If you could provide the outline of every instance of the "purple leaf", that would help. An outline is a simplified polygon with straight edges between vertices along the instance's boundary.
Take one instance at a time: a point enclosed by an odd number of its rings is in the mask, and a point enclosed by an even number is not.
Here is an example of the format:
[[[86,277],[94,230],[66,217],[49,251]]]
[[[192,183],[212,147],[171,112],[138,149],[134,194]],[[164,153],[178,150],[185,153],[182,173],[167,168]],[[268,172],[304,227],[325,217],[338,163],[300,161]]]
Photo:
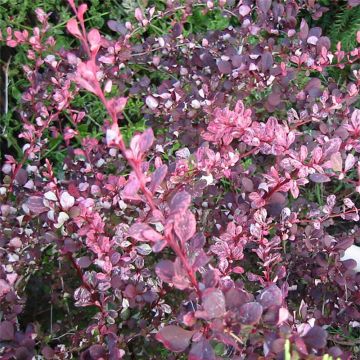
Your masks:
[[[14,339],[15,332],[13,323],[9,321],[4,321],[0,323],[0,340],[5,341],[10,341]]]
[[[128,31],[125,26],[121,23],[113,20],[109,20],[107,23],[108,26],[112,31],[120,33],[122,35],[126,35],[126,34]]]
[[[227,61],[220,60],[217,64],[219,71],[222,74],[230,74],[232,70],[231,62]]]
[[[268,52],[264,52],[261,57],[261,68],[262,72],[265,72],[271,69],[273,65],[273,57],[271,53],[267,51]]]
[[[180,352],[185,351],[190,344],[190,340],[194,333],[194,331],[189,331],[185,330],[178,326],[173,325],[169,325],[161,329],[156,335],[156,339],[161,342],[162,342],[165,347],[169,350],[175,352]]]
[[[168,260],[162,260],[155,266],[155,271],[158,277],[162,280],[169,283],[172,282],[172,278],[175,276],[174,264],[172,261]]]
[[[311,348],[317,349],[321,349],[325,347],[327,343],[327,333],[322,327],[318,326],[314,326],[309,330],[303,338],[306,344]]]
[[[186,211],[190,205],[191,201],[191,197],[190,194],[185,191],[183,191],[176,194],[175,194],[170,203],[170,208],[172,212],[180,212],[182,213]]]
[[[330,179],[327,175],[323,174],[315,173],[316,174],[312,174],[309,176],[310,180],[311,180],[316,183],[320,183],[329,182],[330,180]]]
[[[1,298],[1,297],[5,295],[9,292],[10,292],[11,288],[7,281],[3,280],[5,279],[0,279],[0,300]]]
[[[202,338],[199,342],[193,343],[191,349],[189,353],[188,360],[215,360],[216,358],[215,354],[211,345],[208,340]]]
[[[148,151],[152,145],[154,141],[154,134],[152,129],[151,128],[147,128],[140,136],[140,150],[143,154],[146,153],[147,149]]]
[[[335,138],[326,142],[323,146],[323,159],[327,159],[333,154],[339,151],[340,147],[342,142],[340,138]]]
[[[238,313],[238,318],[240,322],[241,323],[245,325],[252,325],[257,324],[260,320],[262,315],[263,309],[261,305],[257,302],[250,302],[245,304],[244,304],[239,308]]]
[[[29,197],[25,204],[32,213],[36,215],[39,215],[49,210],[49,208],[45,206],[43,202],[43,198],[38,196],[33,196]]]
[[[271,8],[272,0],[257,0],[257,3],[259,10],[263,12],[263,13],[267,13],[270,9]]]
[[[308,36],[309,31],[309,27],[305,19],[302,19],[300,26],[299,38],[302,40],[306,40]]]
[[[151,182],[149,186],[149,190],[154,193],[156,190],[160,185],[164,179],[167,173],[168,169],[169,168],[165,165],[162,165],[153,172]]]
[[[272,306],[279,306],[281,305],[283,301],[283,297],[282,292],[275,284],[271,284],[271,285],[264,289],[257,298],[257,301],[261,304],[264,309],[266,309]]]
[[[84,257],[80,257],[77,261],[77,264],[82,268],[86,268],[90,266],[92,263],[91,259],[87,256],[82,256]]]
[[[225,313],[226,311],[225,302],[225,298],[222,291],[219,289],[209,288],[211,289],[206,289],[203,294],[203,304],[204,310],[206,313],[206,317],[211,318],[209,319],[222,317]]]
[[[106,355],[106,354],[105,350],[103,346],[99,344],[94,344],[96,345],[92,345],[89,349],[89,353],[92,359],[100,359],[105,357]]]
[[[186,213],[180,214],[176,214],[174,220],[174,230],[176,234],[180,240],[183,244],[187,241],[195,234],[196,230],[196,223],[195,216],[191,213],[192,212],[188,210],[184,212]]]
[[[281,102],[281,95],[280,93],[276,93],[274,92],[270,94],[268,98],[268,101],[270,105],[275,107],[279,105]]]
[[[16,178],[17,183],[22,186],[27,182],[28,178],[28,174],[26,170],[22,168],[21,168],[16,175],[15,180]]]

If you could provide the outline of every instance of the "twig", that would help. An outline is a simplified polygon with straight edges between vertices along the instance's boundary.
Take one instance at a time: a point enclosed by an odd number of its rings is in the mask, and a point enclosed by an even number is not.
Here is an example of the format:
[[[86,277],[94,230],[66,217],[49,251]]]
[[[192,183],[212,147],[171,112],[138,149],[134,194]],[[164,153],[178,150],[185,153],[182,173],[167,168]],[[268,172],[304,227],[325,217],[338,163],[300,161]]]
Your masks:
[[[3,69],[5,77],[4,96],[4,114],[6,115],[8,112],[8,106],[9,108],[8,101],[8,95],[9,77],[9,68],[11,59],[11,55],[8,60],[3,67]]]

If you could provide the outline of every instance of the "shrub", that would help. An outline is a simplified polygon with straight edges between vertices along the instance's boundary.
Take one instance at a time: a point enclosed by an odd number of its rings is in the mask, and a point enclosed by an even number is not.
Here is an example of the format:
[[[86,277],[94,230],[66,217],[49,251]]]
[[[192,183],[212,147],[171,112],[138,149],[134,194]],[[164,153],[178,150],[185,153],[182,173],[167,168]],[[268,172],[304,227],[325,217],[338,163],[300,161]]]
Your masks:
[[[282,3],[266,0],[234,2],[169,2],[165,11],[151,7],[135,10],[136,23],[108,22],[115,37],[103,36],[98,30],[85,28],[86,4],[77,6],[68,0],[76,16],[67,22],[67,31],[77,39],[78,47],[58,50],[55,39],[48,35],[48,14],[38,8],[36,15],[41,25],[32,32],[7,30],[3,37],[9,47],[25,47],[30,64],[23,67],[30,85],[22,96],[23,157],[19,162],[9,154],[2,168],[4,174],[1,195],[0,282],[1,313],[0,332],[2,359],[26,359],[41,353],[44,358],[118,359],[122,358],[255,359],[293,359],[352,358],[340,335],[355,337],[359,320],[359,279],[353,260],[340,261],[341,253],[359,239],[359,217],[360,167],[358,162],[360,126],[360,110],[356,108],[360,77],[356,67],[360,48],[345,52],[339,43],[332,53],[330,41],[318,27],[312,28],[298,14],[301,9],[313,13],[315,7],[299,1]],[[84,92],[104,107],[106,116],[94,120],[95,137],[82,136],[81,128],[87,109],[74,106],[77,97]],[[62,165],[54,167],[47,158],[50,139],[57,139],[67,152]],[[216,19],[214,28],[206,33],[187,33],[195,15]],[[135,132],[129,124],[130,102],[142,110],[138,119],[147,129]],[[327,71],[333,68],[346,69],[350,77],[336,84]],[[149,32],[154,21],[161,19],[166,28]]]

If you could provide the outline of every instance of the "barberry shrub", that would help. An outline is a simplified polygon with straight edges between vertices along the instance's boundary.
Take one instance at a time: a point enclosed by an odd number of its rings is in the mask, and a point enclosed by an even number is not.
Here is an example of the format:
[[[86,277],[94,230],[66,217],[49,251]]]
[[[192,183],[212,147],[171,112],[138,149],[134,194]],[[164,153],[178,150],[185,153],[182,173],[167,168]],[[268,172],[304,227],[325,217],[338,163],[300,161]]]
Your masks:
[[[208,360],[224,358],[241,359],[352,359],[351,342],[343,340],[359,333],[360,278],[354,260],[340,261],[344,251],[359,240],[360,146],[360,111],[358,105],[360,48],[343,52],[341,43],[332,45],[319,27],[310,27],[310,18],[318,19],[327,9],[316,2],[259,0],[229,1],[168,1],[166,9],[136,8],[133,23],[108,22],[113,36],[104,36],[96,29],[86,29],[86,4],[77,7],[72,0],[68,1],[75,16],[67,23],[67,31],[74,37],[73,48],[61,48],[49,34],[48,14],[39,9],[36,13],[40,24],[32,33],[10,29],[1,38],[9,47],[26,47],[29,64],[23,67],[29,83],[18,109],[24,126],[19,138],[24,142],[22,160],[8,155],[2,167],[0,242],[0,353],[2,359],[29,359],[40,354],[45,359],[172,359]],[[87,93],[86,101],[101,104],[107,115],[93,120],[93,137],[83,135],[83,122],[88,120],[87,105],[79,108],[75,99]],[[219,20],[211,31],[188,31],[194,17]],[[146,124],[145,131],[132,133],[130,103],[140,104],[138,118]],[[47,157],[52,139],[67,153],[62,163],[53,164]],[[161,19],[164,29],[152,28],[154,21]],[[335,82],[334,73],[340,69],[342,74]]]

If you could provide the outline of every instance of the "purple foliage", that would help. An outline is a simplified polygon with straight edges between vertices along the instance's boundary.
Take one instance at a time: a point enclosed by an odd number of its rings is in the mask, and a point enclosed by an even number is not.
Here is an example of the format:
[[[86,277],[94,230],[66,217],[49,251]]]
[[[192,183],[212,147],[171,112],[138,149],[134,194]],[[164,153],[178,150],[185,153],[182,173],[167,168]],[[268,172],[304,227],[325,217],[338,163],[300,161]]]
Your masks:
[[[111,22],[108,27],[117,33],[111,40],[95,29],[85,30],[86,4],[76,7],[73,0],[68,1],[76,16],[67,22],[67,30],[81,45],[72,49],[57,49],[55,39],[48,36],[48,14],[36,11],[40,25],[32,33],[9,30],[3,40],[10,46],[27,46],[30,65],[23,67],[30,83],[22,98],[24,157],[19,161],[8,155],[3,166],[4,180],[0,187],[0,356],[5,359],[28,358],[40,353],[46,358],[67,358],[79,354],[81,359],[118,359],[139,354],[156,359],[163,346],[170,351],[184,353],[191,360],[216,360],[215,347],[221,343],[234,359],[282,359],[286,339],[290,340],[292,353],[300,358],[321,359],[323,354],[331,353],[342,359],[351,359],[346,349],[332,346],[337,343],[326,330],[330,326],[347,331],[350,323],[360,323],[360,275],[354,271],[355,262],[339,260],[345,249],[359,241],[360,145],[360,110],[356,109],[360,80],[356,64],[360,57],[360,47],[346,53],[339,42],[333,52],[329,39],[299,18],[299,10],[306,10],[317,20],[326,9],[313,2],[256,0],[207,2],[168,2],[168,9],[162,12],[153,8],[135,9],[136,24]],[[42,251],[51,247],[54,261],[61,264],[55,284],[62,296],[52,295],[54,303],[69,294],[77,308],[89,307],[93,310],[86,325],[73,331],[58,324],[55,336],[43,332],[34,325],[19,323],[25,302],[24,282],[29,273],[42,267]],[[73,102],[84,90],[98,97],[107,112],[107,118],[101,119],[103,138],[80,138],[79,127],[86,117],[85,109],[73,108]],[[238,24],[225,29],[186,37],[181,30],[196,3],[204,13],[219,10]],[[128,144],[121,131],[124,110],[130,97],[142,98],[142,112],[151,128],[134,135]],[[60,174],[56,174],[51,163],[46,158],[47,136],[63,136],[67,154]],[[155,18],[172,20],[172,32],[161,37],[147,36],[139,38],[138,33],[147,29]],[[137,63],[168,75],[159,83],[153,83],[132,66]],[[334,68],[347,68],[352,75],[341,84],[334,81],[329,71]],[[171,148],[177,140],[182,147],[174,155]],[[50,335],[58,340],[49,342]]]

